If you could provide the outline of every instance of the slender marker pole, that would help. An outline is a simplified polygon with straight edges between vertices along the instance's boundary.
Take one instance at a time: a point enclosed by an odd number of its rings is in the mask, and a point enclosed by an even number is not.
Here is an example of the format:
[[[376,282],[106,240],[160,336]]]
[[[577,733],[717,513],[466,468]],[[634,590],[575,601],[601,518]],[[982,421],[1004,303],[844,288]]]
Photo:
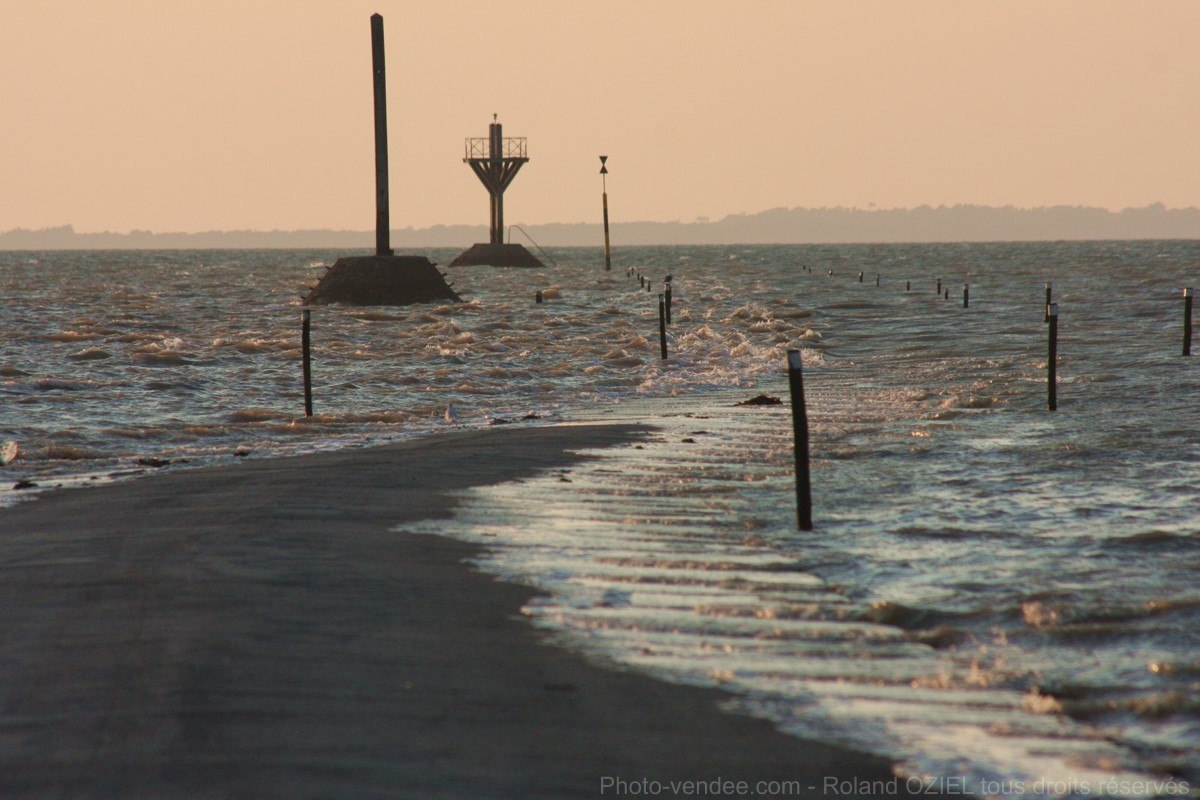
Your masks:
[[[809,531],[813,529],[809,453],[809,442],[806,407],[803,386],[801,351],[789,350],[787,354],[789,383],[793,424],[798,526],[800,530]]]
[[[911,281],[906,281],[906,292],[911,290]]]
[[[602,165],[600,172],[602,176],[602,183],[603,217],[605,252],[605,271],[611,271],[611,257],[609,231],[609,223],[608,208],[606,186],[606,177],[607,173],[606,164],[607,155],[599,156]]]
[[[311,314],[310,309],[303,309],[302,314],[302,352],[305,416],[310,418],[313,414],[313,409],[311,383],[311,345],[310,336]]]
[[[942,295],[942,282],[941,278],[937,278],[937,286],[936,293],[940,295],[941,293]]]
[[[1057,357],[1058,317],[1059,313],[1058,304],[1050,304],[1047,309],[1049,324],[1048,365],[1047,363],[1048,377],[1048,410],[1055,411],[1057,407]]]
[[[387,126],[383,17],[375,13],[371,18],[374,101],[376,200],[377,210],[376,233],[376,256],[390,256],[394,252],[390,249]]]
[[[880,276],[877,272],[875,284],[877,287],[880,286]]]
[[[1183,354],[1183,356],[1191,356],[1192,322],[1193,292],[1192,288],[1188,287],[1183,290],[1184,302]]]
[[[664,282],[665,312],[666,322],[669,326],[672,322],[672,283],[669,276]]]
[[[1052,282],[1045,282],[1045,307],[1046,311],[1045,316],[1045,322],[1049,323],[1049,313],[1048,309],[1052,302]]]
[[[664,361],[668,358],[668,350],[666,333],[665,304],[664,294],[660,293],[658,296],[659,308],[659,332],[661,356]]]
[[[969,288],[968,284],[963,284],[963,308],[969,308]]]

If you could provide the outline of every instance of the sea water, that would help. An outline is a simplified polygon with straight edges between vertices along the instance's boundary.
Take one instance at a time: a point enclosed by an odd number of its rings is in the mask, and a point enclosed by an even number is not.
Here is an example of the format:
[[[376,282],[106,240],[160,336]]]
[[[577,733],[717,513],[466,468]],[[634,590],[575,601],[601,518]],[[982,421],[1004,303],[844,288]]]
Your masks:
[[[321,308],[313,312],[315,417],[302,418],[298,298],[340,253],[316,251],[0,252],[0,438],[19,440],[23,456],[0,472],[0,494],[8,503],[42,487],[414,436],[441,428],[449,402],[464,426],[631,419],[656,427],[650,438],[531,480],[467,492],[457,519],[432,529],[489,544],[480,566],[545,590],[525,611],[565,645],[672,680],[725,687],[735,712],[765,716],[786,730],[898,758],[906,776],[1006,796],[1193,795],[1200,780],[1200,407],[1200,363],[1181,356],[1182,290],[1200,275],[1200,244],[1188,242],[618,248],[609,273],[598,250],[552,250],[558,264],[535,270],[468,268],[446,270],[466,302],[395,309]],[[788,408],[735,404],[763,391],[787,399],[785,353],[802,350],[812,441],[815,531],[796,530]],[[1060,307],[1058,411],[1046,411],[1046,281]],[[674,303],[668,360],[658,357],[657,293],[672,274]],[[649,293],[627,274],[629,267],[652,279]],[[429,251],[442,264],[454,253]]]

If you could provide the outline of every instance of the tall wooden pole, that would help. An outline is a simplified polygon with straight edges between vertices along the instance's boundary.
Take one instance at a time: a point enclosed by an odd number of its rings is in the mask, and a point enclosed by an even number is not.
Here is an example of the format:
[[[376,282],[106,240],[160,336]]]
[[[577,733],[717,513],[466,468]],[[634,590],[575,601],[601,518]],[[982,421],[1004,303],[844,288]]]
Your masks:
[[[601,169],[603,192],[602,190],[604,235],[605,247],[605,271],[611,271],[611,256],[609,232],[609,223],[606,184],[606,177],[607,173],[606,164],[607,155],[599,156],[602,165]]]
[[[1184,303],[1183,356],[1191,356],[1192,324],[1193,294],[1192,288],[1188,287],[1183,289]]]
[[[1057,303],[1051,303],[1047,309],[1047,316],[1049,320],[1048,350],[1047,372],[1048,410],[1053,411],[1057,410],[1057,360],[1058,328],[1059,308]]]
[[[311,318],[311,311],[305,307],[302,311],[302,363],[304,398],[305,416],[310,418],[313,414],[313,408],[311,384],[311,340],[310,336]]]
[[[795,472],[798,524],[799,530],[808,531],[813,530],[809,454],[809,438],[806,405],[803,386],[801,353],[797,350],[789,350],[787,354],[789,383],[793,424]]]
[[[372,50],[374,97],[376,202],[376,256],[393,256],[390,246],[390,232],[386,92],[383,17],[377,13],[371,16]]]

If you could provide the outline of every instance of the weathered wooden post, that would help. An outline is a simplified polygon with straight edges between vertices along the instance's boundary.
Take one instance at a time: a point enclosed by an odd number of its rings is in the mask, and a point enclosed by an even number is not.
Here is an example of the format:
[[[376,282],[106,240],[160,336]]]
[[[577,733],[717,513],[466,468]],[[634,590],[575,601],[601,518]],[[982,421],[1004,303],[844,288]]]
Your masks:
[[[1045,282],[1045,317],[1044,321],[1048,323],[1049,321],[1049,307],[1052,301],[1052,282]]]
[[[911,291],[911,281],[909,280],[910,281],[906,281],[906,292]]]
[[[313,414],[313,409],[311,383],[311,347],[310,336],[311,314],[310,309],[302,309],[302,351],[303,373],[305,416],[310,418]]]
[[[936,293],[940,295],[942,294],[942,282],[941,278],[937,278],[937,286]]]
[[[669,325],[672,321],[672,280],[670,275],[664,281],[665,311],[666,323]]]
[[[606,181],[607,170],[606,165],[607,155],[600,155],[601,165],[602,184],[603,188],[602,192],[603,212],[604,239],[605,251],[605,271],[611,271],[611,256],[610,247],[608,206],[607,202]]]
[[[537,290],[535,294],[535,304],[543,304],[543,294],[542,290]]]
[[[964,283],[963,288],[963,308],[969,308],[969,285]]]
[[[1057,349],[1059,304],[1050,304],[1047,309],[1047,314],[1049,321],[1048,362],[1047,366],[1048,374],[1048,410],[1055,411],[1057,407]]]
[[[1183,344],[1183,356],[1190,356],[1192,333],[1192,315],[1193,299],[1192,288],[1188,287],[1183,290],[1184,303]]]
[[[387,129],[385,63],[383,17],[377,13],[371,16],[372,54],[374,85],[375,159],[376,183],[376,256],[390,256],[394,254],[390,247],[390,228]]]
[[[798,526],[800,530],[809,531],[813,529],[809,455],[809,443],[806,406],[803,387],[802,360],[799,350],[789,350],[787,354],[789,382],[793,426]]]
[[[658,296],[659,312],[659,331],[661,358],[665,361],[668,357],[668,350],[666,332],[665,309],[665,303],[664,294],[660,293]]]

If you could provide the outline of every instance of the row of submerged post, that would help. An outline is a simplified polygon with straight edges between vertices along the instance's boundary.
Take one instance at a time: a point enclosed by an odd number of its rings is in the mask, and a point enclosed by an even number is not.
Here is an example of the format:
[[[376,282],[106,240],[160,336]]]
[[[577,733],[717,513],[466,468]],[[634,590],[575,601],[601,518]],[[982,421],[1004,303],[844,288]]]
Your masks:
[[[802,361],[799,350],[789,350],[787,354],[787,366],[793,427],[797,513],[797,523],[800,530],[809,531],[813,528],[807,412],[803,386]],[[1047,347],[1047,411],[1057,411],[1057,382],[1059,304],[1052,301],[1052,282],[1045,282],[1044,321],[1048,326]],[[1193,302],[1193,289],[1187,286],[1183,290],[1184,306],[1183,317],[1182,356],[1191,357]],[[943,288],[943,279],[937,278],[935,294],[949,300],[949,288]],[[963,308],[970,308],[969,284],[963,283]],[[858,271],[858,283],[864,283],[865,271]],[[905,281],[905,292],[912,291],[911,279]],[[803,270],[812,275],[812,267],[803,266]],[[876,273],[875,285],[880,286],[880,275]],[[834,270],[828,269],[828,276],[833,278]]]
[[[793,429],[797,515],[797,525],[801,531],[813,530],[809,442],[806,403],[803,384],[802,358],[799,350],[792,349],[787,352],[787,368]],[[1059,305],[1053,302],[1052,282],[1045,282],[1044,322],[1048,325],[1047,358],[1047,410],[1057,411],[1057,374]],[[311,370],[311,310],[305,307],[302,311],[302,332],[301,337],[305,416],[310,418],[313,414]],[[661,359],[668,359],[667,326],[671,323],[673,275],[666,275],[663,282],[663,292],[658,294],[658,328]],[[1193,297],[1192,287],[1183,288],[1184,307],[1182,356],[1191,356]],[[638,278],[639,287],[651,291],[653,281],[630,266],[626,276]],[[943,289],[943,280],[937,278],[936,293],[948,299],[949,289]],[[963,284],[963,308],[969,308],[969,284]],[[605,269],[612,269],[606,240]],[[535,303],[543,303],[543,293],[539,289],[535,296]],[[906,280],[905,291],[911,291],[911,280]],[[859,271],[859,283],[863,282],[864,273]],[[880,277],[877,273],[876,286],[880,285]]]
[[[672,286],[673,276],[669,274],[663,278],[663,291],[658,294],[658,328],[661,359],[665,360],[669,357],[667,334],[667,328],[672,322]],[[645,288],[647,292],[652,291],[653,281],[633,267],[628,267],[626,271],[627,277],[637,277],[639,284],[639,288]]]

